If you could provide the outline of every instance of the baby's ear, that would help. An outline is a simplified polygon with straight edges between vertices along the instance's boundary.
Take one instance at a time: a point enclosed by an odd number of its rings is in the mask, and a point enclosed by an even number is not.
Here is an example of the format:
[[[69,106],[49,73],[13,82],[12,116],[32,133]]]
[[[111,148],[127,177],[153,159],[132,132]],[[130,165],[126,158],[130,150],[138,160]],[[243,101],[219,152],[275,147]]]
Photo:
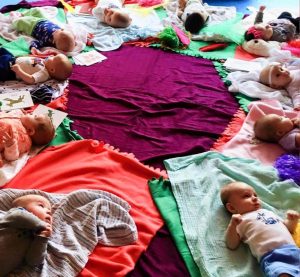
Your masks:
[[[279,137],[281,137],[287,132],[279,131],[279,129],[276,133],[276,135]]]
[[[26,130],[29,136],[31,136],[35,133],[35,129],[33,128],[26,128]]]
[[[231,214],[232,212],[232,214],[236,212],[236,211],[232,204],[230,203],[226,203],[226,208]]]

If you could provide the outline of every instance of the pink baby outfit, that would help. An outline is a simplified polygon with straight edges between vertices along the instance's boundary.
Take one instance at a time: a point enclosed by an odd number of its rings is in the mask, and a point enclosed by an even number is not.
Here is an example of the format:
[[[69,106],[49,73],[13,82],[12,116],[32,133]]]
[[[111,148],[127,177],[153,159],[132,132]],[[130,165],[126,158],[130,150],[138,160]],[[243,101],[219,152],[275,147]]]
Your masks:
[[[0,150],[2,154],[2,157],[0,155],[0,166],[4,165],[2,159],[3,158],[8,161],[13,161],[19,159],[20,155],[29,151],[31,147],[32,143],[30,136],[27,133],[25,128],[22,124],[20,118],[24,113],[20,110],[14,110],[9,112],[0,112],[0,139],[2,138],[5,132],[10,133],[10,127],[12,130],[12,135],[15,142],[9,147],[4,147],[2,139],[0,141]]]

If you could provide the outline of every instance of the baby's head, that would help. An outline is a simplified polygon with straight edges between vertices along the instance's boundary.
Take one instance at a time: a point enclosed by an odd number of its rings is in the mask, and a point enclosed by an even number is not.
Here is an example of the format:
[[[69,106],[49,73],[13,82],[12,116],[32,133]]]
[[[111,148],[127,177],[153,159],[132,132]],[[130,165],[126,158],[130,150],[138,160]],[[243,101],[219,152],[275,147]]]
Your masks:
[[[266,114],[268,115],[264,115],[257,120],[254,125],[254,131],[255,137],[261,140],[268,142],[278,142],[283,136],[294,128],[294,124],[293,124],[292,120],[286,117],[275,114]]]
[[[131,23],[132,20],[128,14],[117,9],[113,9],[107,8],[104,11],[104,22],[108,25],[117,28],[124,28],[128,27]]]
[[[187,16],[186,19],[185,24],[184,22],[185,29],[193,34],[197,34],[204,26],[206,21],[205,21],[203,16],[201,15],[203,14],[198,13],[194,12],[196,13],[192,13]]]
[[[251,27],[245,32],[244,37],[246,41],[249,41],[253,39],[262,39],[266,41],[270,40],[273,34],[273,30],[271,26],[267,24],[259,23],[261,24],[257,24]]]
[[[55,133],[55,129],[50,117],[44,114],[36,115],[30,114],[26,114],[21,117],[22,126],[23,125],[24,126],[29,136],[31,137],[32,143],[38,146],[45,145],[51,142],[51,141],[54,137]]]
[[[225,208],[232,214],[242,214],[257,210],[261,208],[261,204],[254,189],[246,183],[234,181],[222,187],[220,193],[221,200]]]
[[[277,64],[270,64],[266,66],[262,69],[260,73],[259,80],[261,83],[269,86],[272,88],[277,89],[281,89],[286,87],[292,80],[292,78],[289,70],[285,68],[280,64],[276,63]]]
[[[40,195],[30,194],[16,198],[12,203],[12,207],[20,207],[24,208],[29,212],[30,212],[46,223],[52,224],[52,218],[51,205],[48,199]]]
[[[63,54],[59,54],[55,56],[51,56],[45,59],[44,62],[46,68],[51,78],[61,81],[65,80],[71,76],[72,72],[72,64],[69,60],[68,57]]]
[[[58,29],[60,30],[55,31],[53,35],[54,43],[56,48],[59,50],[66,52],[72,52],[75,47],[75,38],[73,33],[69,31],[67,31],[63,29]]]

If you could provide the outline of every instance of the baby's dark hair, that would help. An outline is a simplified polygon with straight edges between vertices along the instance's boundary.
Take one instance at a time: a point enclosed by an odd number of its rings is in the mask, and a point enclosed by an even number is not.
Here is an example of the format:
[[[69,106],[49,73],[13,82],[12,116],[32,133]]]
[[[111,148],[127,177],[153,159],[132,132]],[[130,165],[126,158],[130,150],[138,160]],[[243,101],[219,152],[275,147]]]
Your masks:
[[[244,34],[244,39],[247,41],[251,41],[249,40],[255,39],[255,38],[254,34],[250,33],[249,34],[247,30]]]
[[[255,122],[253,130],[254,130],[254,134],[256,138],[266,142],[274,143],[278,142],[278,141],[281,137],[278,136],[277,131],[273,125],[271,124],[267,124],[265,121],[264,116],[263,116]]]
[[[49,117],[49,123],[41,122],[37,125],[34,133],[31,137],[32,143],[38,146],[45,145],[51,142],[55,135],[55,128],[52,122]]]
[[[202,16],[198,13],[192,13],[188,15],[185,22],[185,29],[193,34],[195,34],[197,33],[204,27],[205,23],[205,22]]]

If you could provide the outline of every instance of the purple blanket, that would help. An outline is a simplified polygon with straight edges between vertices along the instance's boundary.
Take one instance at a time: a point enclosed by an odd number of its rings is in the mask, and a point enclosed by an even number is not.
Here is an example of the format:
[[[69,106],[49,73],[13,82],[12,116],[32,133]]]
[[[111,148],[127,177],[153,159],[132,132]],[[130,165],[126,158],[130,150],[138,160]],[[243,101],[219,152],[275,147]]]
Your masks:
[[[131,152],[144,163],[163,168],[162,161],[167,158],[192,154],[209,150],[213,143],[224,130],[239,106],[219,77],[211,61],[199,58],[185,56],[157,49],[123,46],[120,50],[102,53],[109,58],[101,63],[89,67],[75,66],[70,81],[70,92],[67,112],[74,122],[72,128],[85,138],[93,138],[102,140],[118,148],[124,152]],[[128,276],[153,276],[157,277],[174,276],[189,276],[185,266],[174,245],[166,227],[157,233],[144,255],[142,255],[134,271]]]
[[[17,4],[13,5],[9,5],[5,6],[2,8],[0,10],[1,13],[6,13],[12,11],[14,11],[20,8],[28,8],[46,6],[52,6],[63,7],[61,3],[57,0],[44,0],[28,2],[26,0],[22,0]]]
[[[103,62],[89,67],[75,66],[70,81],[70,92],[67,112],[74,123],[72,128],[85,138],[92,138],[102,140],[118,148],[124,152],[132,152],[140,161],[153,166],[163,167],[162,161],[167,158],[197,153],[207,151],[218,137],[224,130],[238,106],[234,98],[227,90],[217,73],[211,61],[199,58],[185,56],[157,49],[123,46],[120,50],[103,53],[109,58]]]

